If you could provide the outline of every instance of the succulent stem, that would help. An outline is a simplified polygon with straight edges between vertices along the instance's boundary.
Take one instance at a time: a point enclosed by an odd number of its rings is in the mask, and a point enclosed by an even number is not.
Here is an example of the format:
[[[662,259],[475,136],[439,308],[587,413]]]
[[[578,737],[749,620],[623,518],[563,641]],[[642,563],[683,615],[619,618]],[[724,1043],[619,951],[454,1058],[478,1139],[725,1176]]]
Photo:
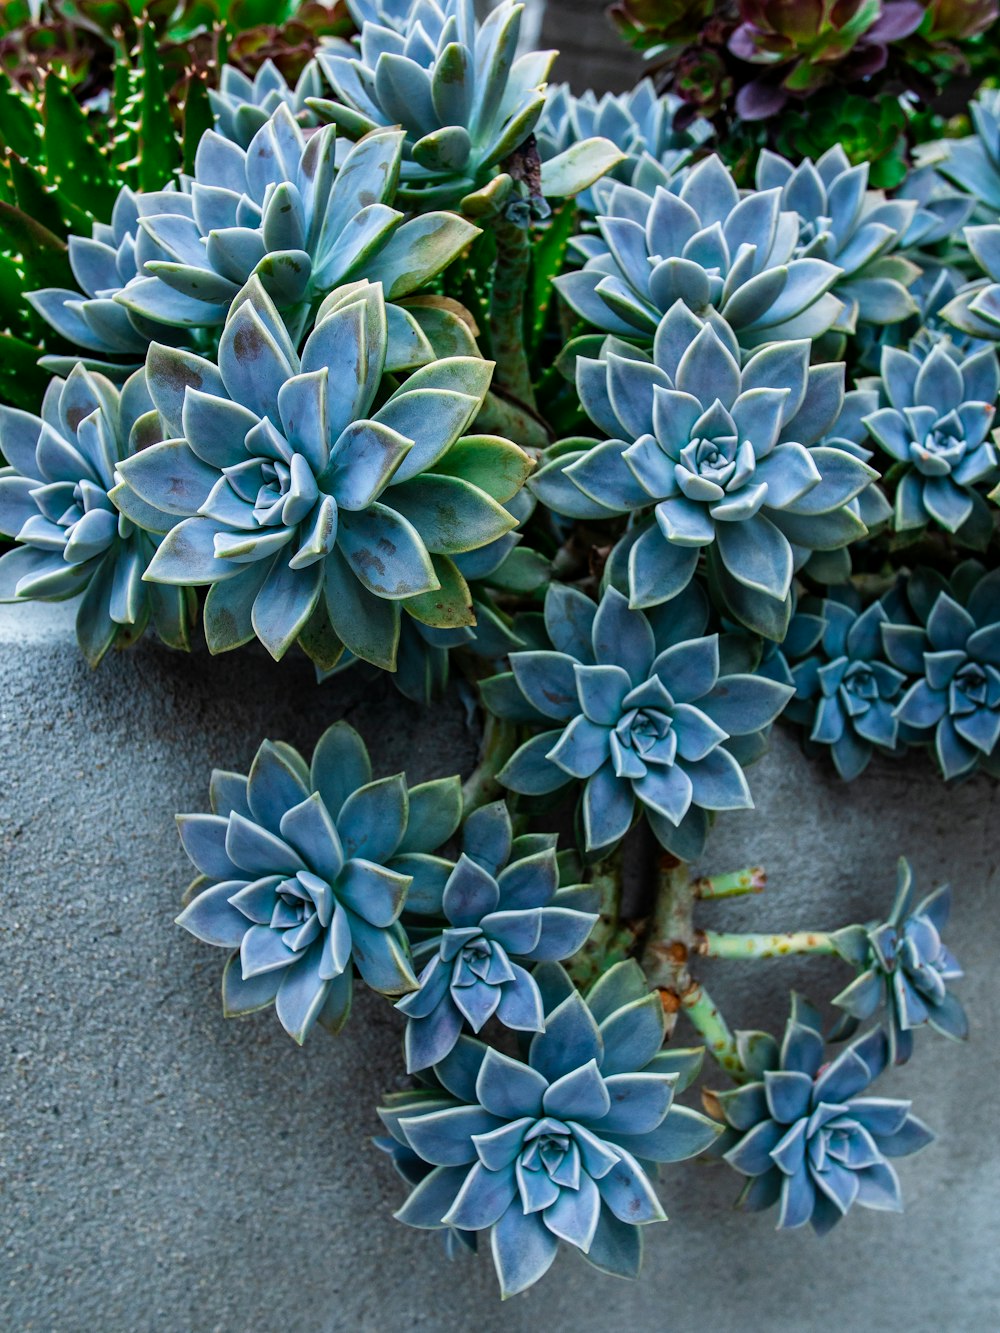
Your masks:
[[[599,918],[585,944],[565,966],[577,987],[584,989],[611,967],[629,956],[635,943],[635,928],[621,919],[622,873],[622,855],[619,847],[612,855],[596,864],[593,873],[592,884],[599,894]]]
[[[766,873],[762,867],[749,867],[742,870],[718,876],[702,877],[694,881],[694,889],[696,897],[702,900],[726,898],[759,893],[763,891],[766,885]]]
[[[523,310],[529,272],[531,251],[529,228],[500,215],[494,221],[497,252],[495,273],[490,306],[490,324],[494,355],[496,359],[495,383],[532,411],[537,407],[524,341]]]
[[[691,983],[688,961],[696,946],[692,915],[695,898],[694,883],[690,877],[688,865],[665,853],[659,859],[659,882],[652,919],[640,961],[650,985],[660,991],[667,1020],[667,1034],[672,1033],[682,996]]]
[[[721,1067],[738,1080],[747,1073],[740,1059],[734,1036],[726,1021],[706,990],[699,982],[694,981],[681,997],[681,1004],[690,1021],[702,1037],[707,1050]]]
[[[775,933],[733,933],[709,931],[698,931],[695,950],[703,956],[728,959],[774,958],[789,955],[831,955],[837,952],[832,936],[826,932],[806,931]]]
[[[478,761],[472,772],[463,784],[462,793],[466,815],[483,805],[505,795],[496,776],[518,744],[516,725],[487,713],[485,719]]]
[[[527,449],[543,450],[551,442],[548,428],[539,416],[501,392],[489,391],[475,420],[475,428],[479,433],[500,435]]]

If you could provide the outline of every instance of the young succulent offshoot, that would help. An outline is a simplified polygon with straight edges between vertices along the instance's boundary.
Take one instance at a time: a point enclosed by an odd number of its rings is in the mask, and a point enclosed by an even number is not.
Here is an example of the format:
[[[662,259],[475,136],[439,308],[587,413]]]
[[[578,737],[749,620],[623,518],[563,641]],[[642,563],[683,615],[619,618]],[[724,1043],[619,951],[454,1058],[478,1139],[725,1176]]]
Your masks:
[[[963,1040],[968,1036],[968,1022],[963,1006],[948,985],[963,976],[962,969],[941,938],[953,904],[949,886],[943,885],[918,902],[912,869],[904,857],[899,860],[895,898],[887,920],[844,928],[834,935],[838,953],[859,970],[857,977],[832,1000],[846,1014],[838,1032],[849,1037],[858,1026],[883,1011],[882,1023],[889,1041],[890,1059],[901,1065],[913,1055],[915,1029],[927,1026],[952,1039]]]
[[[488,545],[517,524],[504,505],[520,488],[533,463],[517,446],[496,437],[467,434],[489,386],[492,364],[469,356],[433,361],[403,381],[376,409],[389,343],[386,301],[378,283],[356,283],[333,293],[299,355],[274,305],[257,282],[249,284],[231,310],[220,341],[218,363],[157,345],[151,350],[146,377],[170,438],[124,464],[115,502],[129,515],[135,503],[160,505],[167,515],[164,537],[146,579],[168,585],[209,585],[204,622],[210,649],[219,653],[258,637],[277,659],[297,640],[322,669],[332,669],[344,650],[390,671],[395,667],[402,613],[439,628],[472,623],[471,595],[451,556]]]
[[[555,835],[527,834],[514,839],[509,812],[503,801],[487,804],[468,816],[463,829],[463,851],[446,882],[433,914],[445,918],[442,928],[424,923],[423,915],[408,929],[415,966],[423,966],[418,978],[419,989],[404,997],[396,1006],[408,1019],[404,1046],[409,1073],[437,1064],[451,1052],[466,1024],[477,1034],[494,1015],[504,1026],[521,1031],[541,1031],[545,1025],[541,992],[530,971],[535,963],[567,960],[581,948],[598,918],[592,907],[593,892],[582,885],[561,885]]]
[[[827,1234],[854,1205],[881,1211],[902,1211],[902,1193],[892,1160],[918,1151],[933,1140],[932,1132],[910,1111],[910,1101],[869,1095],[869,1087],[886,1068],[889,1050],[886,1035],[879,1027],[853,1042],[827,1063],[819,1010],[796,994],[781,1045],[766,1033],[739,1033],[740,1054],[753,1080],[734,1090],[711,1094],[709,1101],[720,1108],[730,1129],[718,1145],[729,1165],[748,1178],[737,1205],[756,1212],[778,1205],[778,1230],[810,1224],[818,1235]]]

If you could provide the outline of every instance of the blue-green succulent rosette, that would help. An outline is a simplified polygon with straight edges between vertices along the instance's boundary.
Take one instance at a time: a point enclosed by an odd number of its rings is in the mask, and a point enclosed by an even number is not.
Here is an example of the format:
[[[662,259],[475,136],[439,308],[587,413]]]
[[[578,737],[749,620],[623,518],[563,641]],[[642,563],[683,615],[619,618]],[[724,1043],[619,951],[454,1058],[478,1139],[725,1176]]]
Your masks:
[[[834,934],[837,952],[857,969],[859,975],[832,1000],[845,1014],[837,1035],[850,1037],[859,1025],[880,1014],[889,1043],[890,1059],[900,1065],[910,1059],[914,1049],[914,1030],[927,1026],[952,1039],[963,1040],[968,1036],[968,1021],[963,1006],[948,985],[963,976],[962,969],[941,938],[951,911],[952,896],[948,885],[943,885],[918,901],[912,870],[905,858],[899,858],[896,895],[887,920],[846,927]]]
[[[384,995],[396,996],[416,988],[406,933],[399,921],[405,902],[438,899],[449,864],[433,854],[453,836],[462,814],[459,779],[442,779],[408,788],[402,774],[374,780],[365,744],[351,726],[339,721],[319,739],[310,765],[288,744],[263,742],[247,777],[216,770],[210,786],[212,813],[177,816],[182,845],[199,872],[177,922],[201,941],[231,951],[222,979],[224,1014],[235,1017],[274,1005],[280,1024],[300,1045],[317,1023],[337,1033],[349,1017],[355,967],[366,984]]]
[[[143,582],[143,574],[153,559],[158,539],[144,529],[165,517],[144,505],[141,525],[119,512],[110,496],[120,480],[121,462],[162,438],[162,428],[142,373],[131,376],[121,388],[78,364],[65,379],[52,380],[39,416],[10,407],[0,407],[0,451],[9,464],[0,468],[0,533],[18,544],[0,558],[0,602],[61,601],[79,597],[76,628],[78,642],[89,664],[95,667],[112,647],[126,647],[140,637],[150,621],[164,644],[187,649],[197,603],[188,589],[159,587]]]
[[[637,962],[627,961],[608,970],[583,997],[557,964],[538,969],[545,1003],[545,1029],[533,1036],[524,1059],[514,1059],[465,1036],[433,1070],[434,1084],[389,1096],[378,1112],[392,1138],[434,1169],[418,1184],[396,1216],[409,1225],[434,1231],[449,1227],[488,1234],[503,1298],[527,1289],[550,1269],[561,1242],[577,1250],[594,1268],[632,1278],[641,1268],[644,1226],[666,1217],[653,1186],[658,1163],[680,1161],[705,1151],[721,1132],[718,1123],[673,1101],[675,1092],[689,1084],[700,1068],[701,1051],[662,1050],[665,1022],[659,995],[650,992]]]
[[[334,668],[345,650],[384,669],[395,669],[403,612],[434,628],[451,629],[475,622],[469,586],[451,557],[489,545],[517,525],[504,505],[520,489],[533,461],[514,444],[492,436],[466,435],[489,387],[493,364],[474,357],[448,357],[421,367],[386,397],[381,391],[390,341],[387,307],[379,284],[354,283],[332,294],[299,354],[276,307],[255,279],[233,304],[219,343],[218,364],[176,349],[153,346],[146,366],[149,389],[171,438],[124,463],[114,501],[127,516],[157,504],[167,516],[164,537],[145,577],[165,585],[209,585],[204,614],[206,638],[212,652],[226,651],[257,637],[277,659],[297,640],[321,670]]]
[[[531,485],[538,498],[556,513],[582,519],[609,519],[628,513],[630,524],[609,559],[608,578],[628,592],[631,606],[644,609],[672,599],[690,583],[701,559],[705,561],[713,590],[728,614],[761,635],[780,641],[787,629],[793,573],[816,551],[836,551],[869,533],[856,501],[879,475],[852,450],[819,443],[837,421],[843,406],[843,364],[809,365],[810,342],[772,343],[742,362],[734,331],[718,318],[705,322],[678,301],[657,325],[652,357],[616,339],[606,340],[598,358],[576,357],[576,381],[581,403],[606,440],[566,440],[553,447]]]
[[[576,205],[584,214],[592,216],[606,212],[605,199],[616,182],[627,183],[651,195],[658,184],[668,184],[694,153],[715,135],[711,123],[697,116],[679,128],[675,122],[685,103],[672,94],[658,94],[652,79],[644,78],[632,89],[621,94],[605,93],[599,98],[589,90],[576,97],[566,84],[548,87],[544,107],[534,133],[543,162],[593,135],[609,140],[626,156],[589,189],[577,196]]]
[[[216,132],[245,150],[280,105],[286,106],[299,124],[307,128],[315,126],[315,117],[306,107],[306,98],[321,94],[323,86],[317,62],[313,59],[307,63],[294,87],[290,86],[272,59],[266,58],[252,78],[233,65],[224,64],[220,72],[218,89],[208,88],[208,97]]]
[[[865,771],[875,751],[896,755],[915,737],[911,729],[902,726],[895,712],[909,683],[909,677],[889,662],[882,638],[883,627],[907,616],[899,594],[878,600],[862,610],[849,588],[820,601],[806,600],[801,608],[817,625],[816,639],[791,667],[796,693],[783,716],[805,727],[809,747],[827,748],[839,775],[848,782]]]
[[[870,433],[894,463],[886,477],[896,482],[894,526],[899,533],[921,532],[930,522],[957,536],[963,543],[984,550],[994,532],[994,515],[979,488],[993,485],[1000,476],[1000,459],[989,436],[1000,386],[1000,366],[993,348],[985,348],[960,360],[944,345],[936,345],[922,361],[911,353],[887,346],[882,353],[882,379],[889,404],[863,419]]]
[[[701,318],[718,313],[732,329],[741,348],[750,349],[772,342],[818,338],[838,322],[845,304],[830,292],[843,270],[825,259],[799,255],[800,218],[782,205],[780,188],[741,194],[728,167],[715,154],[682,173],[668,186],[657,184],[647,193],[625,182],[602,189],[598,231],[574,238],[574,247],[585,261],[581,269],[558,275],[554,285],[571,308],[594,329],[651,345],[662,316],[679,301]]]
[[[882,629],[888,660],[913,680],[896,709],[897,719],[913,731],[917,740],[932,747],[944,778],[956,780],[979,769],[1000,777],[1000,570],[987,571],[976,561],[966,561],[955,570],[950,583],[932,570],[917,570],[907,581],[908,600],[920,624],[889,624]]]
[[[717,1146],[728,1164],[748,1178],[737,1205],[756,1212],[778,1205],[778,1229],[810,1225],[819,1236],[827,1233],[855,1206],[884,1211],[902,1211],[902,1189],[891,1159],[915,1153],[932,1141],[933,1135],[911,1111],[911,1102],[866,1094],[889,1060],[886,1033],[877,1028],[853,1042],[827,1063],[819,1010],[796,994],[781,1045],[766,1033],[738,1033],[739,1050],[752,1080],[733,1090],[711,1094],[710,1102],[720,1108],[730,1129]]]
[[[665,848],[686,861],[701,854],[714,811],[752,807],[752,800],[742,764],[758,757],[765,747],[763,735],[794,692],[788,685],[748,673],[721,675],[718,635],[675,640],[673,631],[686,632],[684,619],[663,612],[652,620],[609,587],[598,605],[573,588],[551,585],[545,598],[545,625],[554,648],[511,653],[511,670],[482,684],[484,703],[495,714],[547,728],[522,744],[498,775],[507,788],[528,797],[551,793],[575,781],[585,783],[579,804],[584,842],[589,853],[611,848],[627,833],[639,808]]]
[[[521,1031],[540,1031],[544,1025],[542,996],[530,972],[533,964],[568,959],[582,947],[597,919],[591,890],[581,885],[561,885],[555,835],[529,834],[514,839],[509,811],[503,801],[485,805],[468,816],[463,829],[463,852],[444,886],[439,909],[444,921],[442,928],[415,925],[409,929],[415,967],[423,966],[418,976],[419,989],[404,997],[396,1006],[408,1019],[405,1040],[407,1068],[410,1073],[438,1063],[450,1053],[466,1024],[477,1034],[494,1015],[503,1026]]]
[[[799,215],[796,257],[823,260],[841,271],[831,290],[845,305],[834,327],[837,332],[855,333],[859,324],[887,325],[897,323],[916,313],[916,304],[908,289],[920,273],[919,266],[896,252],[906,237],[917,209],[917,201],[903,198],[887,199],[882,191],[868,189],[869,163],[852,164],[841,144],[830,147],[815,163],[807,157],[796,165],[765,148],[758,159],[755,179],[758,192],[778,189],[782,208]]]

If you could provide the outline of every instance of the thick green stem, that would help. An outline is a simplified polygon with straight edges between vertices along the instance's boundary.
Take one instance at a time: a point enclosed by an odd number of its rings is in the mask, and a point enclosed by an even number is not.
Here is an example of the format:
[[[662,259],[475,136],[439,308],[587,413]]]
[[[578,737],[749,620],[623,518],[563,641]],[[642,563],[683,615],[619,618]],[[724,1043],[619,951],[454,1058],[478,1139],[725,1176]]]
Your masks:
[[[759,893],[763,891],[766,885],[766,873],[762,867],[749,867],[742,870],[718,876],[703,877],[694,881],[695,895],[702,900],[726,898]]]
[[[694,982],[682,997],[683,1010],[703,1039],[707,1050],[721,1067],[737,1079],[746,1072],[739,1056],[735,1038],[726,1021],[706,990],[700,983]]]
[[[510,220],[501,214],[493,222],[496,241],[496,266],[490,306],[490,323],[493,350],[496,360],[495,383],[534,412],[536,403],[524,340],[524,304],[530,265],[530,236],[528,228]]]
[[[513,723],[487,713],[485,722],[477,765],[463,785],[462,791],[465,813],[469,813],[487,803],[502,797],[504,792],[496,777],[517,746],[517,729]]]
[[[696,943],[697,952],[703,956],[726,959],[768,959],[791,955],[831,955],[837,952],[832,937],[825,932],[807,931],[776,933],[751,933],[745,934],[708,931],[698,931]]]
[[[695,939],[692,915],[695,895],[687,864],[665,854],[660,858],[657,897],[641,959],[641,963],[651,986],[659,990],[665,1013],[668,1036],[672,1033],[683,994],[691,984],[688,962],[694,950]]]

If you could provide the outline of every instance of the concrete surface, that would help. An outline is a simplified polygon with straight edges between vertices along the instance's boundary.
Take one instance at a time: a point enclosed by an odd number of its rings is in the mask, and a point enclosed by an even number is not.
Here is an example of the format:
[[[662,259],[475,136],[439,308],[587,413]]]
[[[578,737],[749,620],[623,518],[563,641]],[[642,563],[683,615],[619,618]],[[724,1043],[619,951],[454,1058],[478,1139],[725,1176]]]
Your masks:
[[[269,1013],[226,1023],[218,999],[222,953],[201,945],[171,924],[189,870],[172,828],[174,811],[204,809],[211,765],[244,766],[264,734],[308,746],[330,720],[347,716],[366,736],[382,773],[405,764],[413,780],[470,767],[476,745],[457,702],[431,717],[406,707],[390,687],[344,681],[316,689],[304,664],[275,665],[245,653],[214,661],[144,645],[90,673],[77,654],[66,609],[0,607],[0,1037],[2,1041],[0,1329],[49,1333],[331,1333],[335,1330],[596,1333],[624,1327],[638,1333],[858,1331],[977,1333],[996,1327],[1000,1310],[1000,1174],[996,1142],[998,881],[995,841],[1000,794],[983,780],[947,792],[920,760],[879,766],[849,789],[803,758],[786,735],[752,775],[759,810],[726,818],[710,846],[706,870],[764,862],[772,880],[763,897],[704,913],[704,924],[785,928],[838,925],[888,905],[896,856],[905,849],[925,887],[950,876],[958,895],[950,942],[970,975],[962,987],[974,1030],[967,1048],[922,1033],[914,1063],[885,1081],[886,1091],[915,1096],[918,1111],[942,1136],[922,1157],[899,1163],[909,1209],[900,1217],[855,1211],[829,1238],[773,1232],[773,1216],[743,1217],[729,1208],[739,1180],[729,1169],[691,1164],[666,1170],[661,1191],[672,1221],[650,1230],[645,1275],[633,1286],[600,1276],[567,1254],[537,1288],[500,1306],[488,1257],[446,1264],[434,1239],[391,1220],[403,1192],[387,1162],[368,1144],[377,1096],[400,1078],[400,1023],[387,1004],[365,997],[340,1040],[319,1032],[300,1052]],[[781,1026],[788,983],[829,996],[845,977],[830,966],[786,960],[754,966],[718,963],[705,977],[737,1025]]]

